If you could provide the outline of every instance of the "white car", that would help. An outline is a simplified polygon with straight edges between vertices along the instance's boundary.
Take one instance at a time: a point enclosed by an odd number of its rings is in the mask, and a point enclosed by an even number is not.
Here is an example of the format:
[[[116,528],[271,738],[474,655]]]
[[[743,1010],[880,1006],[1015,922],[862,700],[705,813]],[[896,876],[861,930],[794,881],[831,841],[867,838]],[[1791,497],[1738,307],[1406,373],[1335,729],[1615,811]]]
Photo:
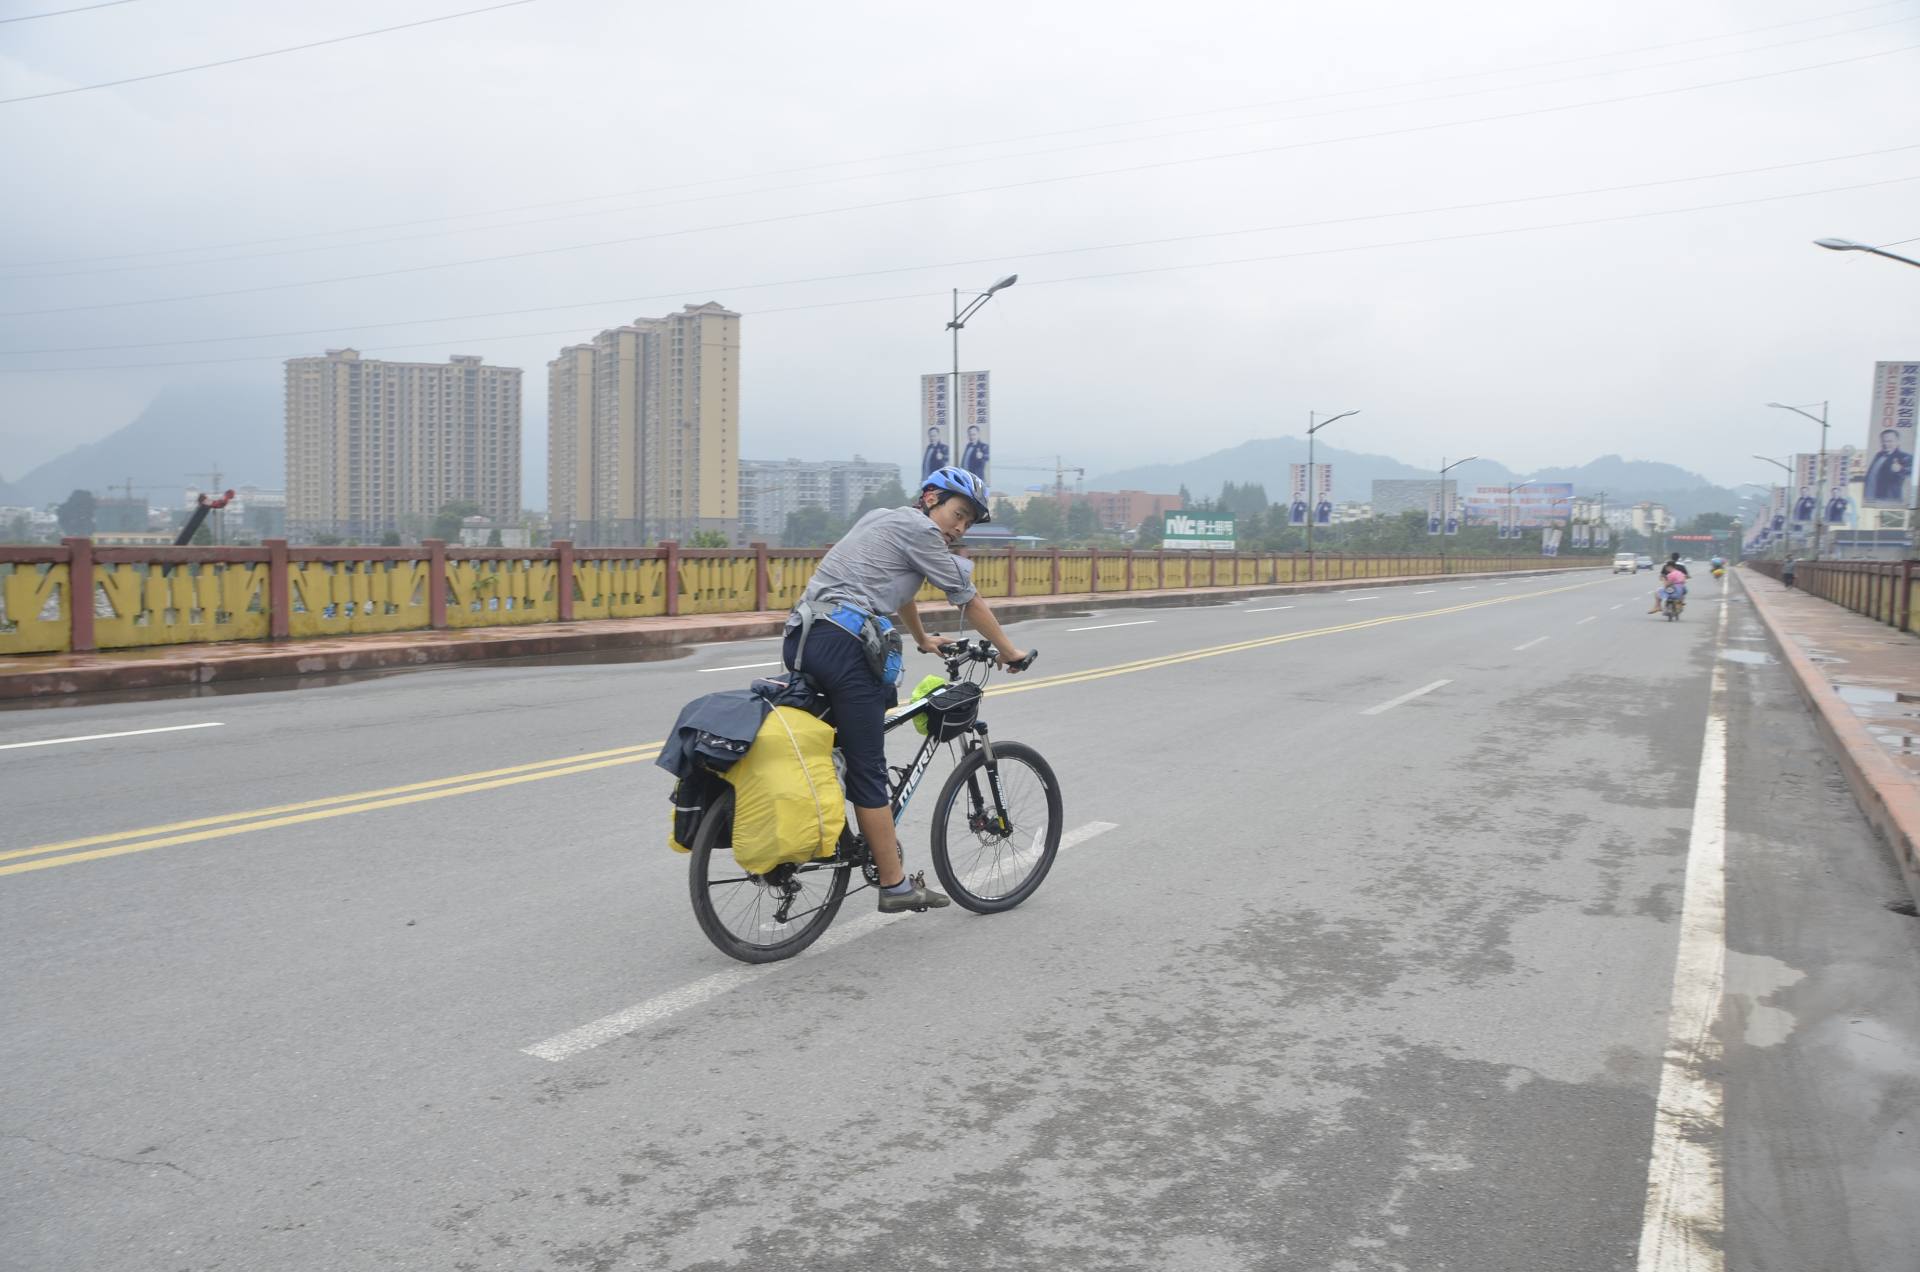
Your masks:
[[[1615,554],[1613,562],[1613,573],[1625,572],[1631,574],[1637,572],[1638,564],[1635,553],[1630,552],[1624,552]]]

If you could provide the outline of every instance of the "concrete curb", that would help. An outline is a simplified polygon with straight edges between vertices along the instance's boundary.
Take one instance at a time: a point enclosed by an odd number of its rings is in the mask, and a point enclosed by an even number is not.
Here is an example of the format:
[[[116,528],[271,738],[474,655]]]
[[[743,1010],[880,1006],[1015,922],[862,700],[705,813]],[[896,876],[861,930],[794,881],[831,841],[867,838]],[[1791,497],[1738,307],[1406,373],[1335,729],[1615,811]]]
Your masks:
[[[180,689],[242,681],[416,668],[482,661],[627,650],[778,636],[786,616],[785,610],[752,613],[644,619],[620,619],[434,632],[411,632],[299,641],[271,647],[206,645],[120,651],[88,655],[27,655],[0,666],[0,704],[40,701],[92,693]],[[1025,598],[990,598],[997,618],[1014,621],[1088,609],[1149,608],[1202,605],[1262,597],[1408,586],[1432,582],[1544,576],[1586,571],[1575,568],[1503,571],[1124,593],[1087,593]],[[37,657],[68,659],[63,665],[42,668],[31,665]],[[931,619],[943,607],[922,607]]]
[[[1835,693],[1833,683],[1810,657],[1785,635],[1763,598],[1742,570],[1738,574],[1744,591],[1778,653],[1794,675],[1799,690],[1814,718],[1817,731],[1833,752],[1863,813],[1890,849],[1903,876],[1911,900],[1920,904],[1920,787],[1877,743],[1861,720]]]

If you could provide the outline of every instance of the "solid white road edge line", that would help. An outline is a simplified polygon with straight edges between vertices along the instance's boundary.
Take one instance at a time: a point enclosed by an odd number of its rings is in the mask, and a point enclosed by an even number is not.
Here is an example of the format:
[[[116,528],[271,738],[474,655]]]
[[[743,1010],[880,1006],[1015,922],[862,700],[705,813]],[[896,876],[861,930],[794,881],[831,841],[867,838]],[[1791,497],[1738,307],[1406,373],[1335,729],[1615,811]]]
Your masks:
[[[1362,711],[1362,715],[1377,715],[1452,683],[1452,679],[1440,679],[1429,684]]]
[[[1514,652],[1520,652],[1531,648],[1550,639],[1548,636],[1540,636],[1514,647]]]
[[[1069,632],[1082,632],[1152,624],[1158,620],[1136,620],[1134,621],[1087,626],[1065,629]]]
[[[1720,1272],[1724,1267],[1723,1089],[1718,1078],[1723,1050],[1715,1032],[1722,1009],[1725,950],[1726,677],[1723,660],[1714,660],[1687,858],[1679,940],[1637,1264],[1637,1272]],[[1724,647],[1728,608],[1723,597],[1715,643]]]
[[[698,669],[699,674],[704,674],[716,672],[724,672],[780,666],[785,665],[778,661]]]
[[[729,968],[600,1019],[521,1049],[524,1054],[556,1063],[646,1027],[792,965],[791,961]],[[909,916],[905,914],[885,915],[874,913],[830,929],[809,948],[809,954],[835,948]],[[1118,826],[1114,823],[1095,821],[1062,834],[1060,848],[1064,851]]]
[[[222,722],[206,722],[186,725],[158,727],[145,729],[24,742],[0,744],[0,750],[24,748],[164,733],[224,726]]]

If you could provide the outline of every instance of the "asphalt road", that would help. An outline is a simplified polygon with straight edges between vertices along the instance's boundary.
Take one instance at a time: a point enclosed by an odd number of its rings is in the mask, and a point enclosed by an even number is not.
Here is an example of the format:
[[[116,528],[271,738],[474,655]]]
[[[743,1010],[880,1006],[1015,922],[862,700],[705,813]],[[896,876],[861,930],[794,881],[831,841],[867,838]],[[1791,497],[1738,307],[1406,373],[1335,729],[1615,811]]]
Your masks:
[[[23,1269],[1061,1268],[1598,1270],[1674,1266],[1843,1271],[1920,1268],[1920,922],[1887,908],[1902,892],[1741,598],[1702,587],[1679,625],[1646,616],[1647,579],[1569,575],[1054,618],[1014,628],[1042,660],[986,703],[996,737],[1033,743],[1061,774],[1068,828],[1086,831],[1031,902],[1001,917],[950,911],[874,925],[859,893],[835,925],[855,938],[759,973],[730,962],[701,937],[687,906],[684,859],[666,850],[668,778],[648,761],[684,699],[758,675],[774,642],[705,647],[667,662],[450,668],[309,689],[1,713],[0,1267]],[[1718,1023],[1687,1042],[1673,1006],[1710,992]],[[546,1060],[528,1050],[610,1018],[602,1039]],[[909,853],[923,867],[928,786],[906,822]]]

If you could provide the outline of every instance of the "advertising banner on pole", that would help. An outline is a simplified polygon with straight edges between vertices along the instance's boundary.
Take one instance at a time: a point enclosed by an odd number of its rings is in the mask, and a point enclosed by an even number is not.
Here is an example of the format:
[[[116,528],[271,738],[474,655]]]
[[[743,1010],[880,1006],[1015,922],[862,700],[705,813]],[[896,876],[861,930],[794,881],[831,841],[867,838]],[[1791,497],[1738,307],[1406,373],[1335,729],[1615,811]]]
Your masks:
[[[1546,527],[1541,530],[1541,555],[1551,557],[1556,556],[1562,531],[1555,527]]]
[[[1443,500],[1442,494],[1437,490],[1430,494],[1428,502],[1427,523],[1427,535],[1434,536],[1441,534],[1443,526],[1443,514],[1442,510]]]
[[[1815,519],[1820,474],[1818,454],[1799,453],[1794,455],[1791,483],[1792,499],[1789,520],[1796,530],[1811,526]]]
[[[1442,507],[1443,511],[1443,534],[1448,535],[1457,535],[1460,531],[1463,519],[1461,506],[1456,486],[1452,483],[1443,483]]]
[[[1588,546],[1590,541],[1590,527],[1585,523],[1576,523],[1571,528],[1571,543],[1574,548],[1584,548]]]
[[[1767,525],[1771,533],[1777,534],[1785,528],[1788,500],[1786,487],[1775,485],[1770,488],[1768,518]]]
[[[1920,362],[1876,362],[1872,396],[1869,403],[1869,427],[1865,451],[1867,457],[1862,507],[1903,508],[1910,506],[1915,447],[1916,404],[1920,399]]]
[[[960,393],[958,421],[962,430],[959,465],[984,482],[988,476],[990,450],[989,371],[963,372],[960,377]]]
[[[1304,527],[1308,521],[1310,492],[1307,474],[1307,465],[1296,463],[1290,465],[1290,492],[1288,506],[1288,525],[1294,527]]]
[[[1857,519],[1852,488],[1857,451],[1847,446],[1840,451],[1828,454],[1828,472],[1823,484],[1826,492],[1825,522],[1831,527],[1854,528]]]
[[[922,422],[920,434],[921,456],[919,473],[921,477],[951,462],[951,452],[948,440],[951,418],[949,408],[950,377],[946,372],[922,375]]]
[[[1314,485],[1314,517],[1316,525],[1326,526],[1331,524],[1332,510],[1332,483],[1331,464],[1317,464]]]

